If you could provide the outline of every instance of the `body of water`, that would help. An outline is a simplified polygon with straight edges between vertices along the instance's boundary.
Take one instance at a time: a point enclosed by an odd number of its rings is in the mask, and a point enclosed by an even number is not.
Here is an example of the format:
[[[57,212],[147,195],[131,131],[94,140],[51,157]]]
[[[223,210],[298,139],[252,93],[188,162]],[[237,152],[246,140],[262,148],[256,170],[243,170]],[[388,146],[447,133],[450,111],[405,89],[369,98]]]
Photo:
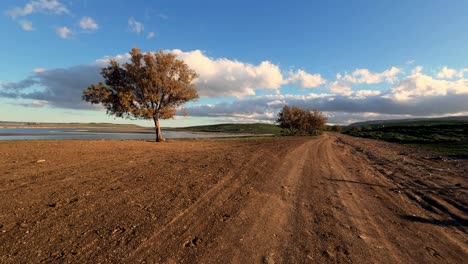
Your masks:
[[[104,129],[96,128],[18,128],[0,128],[0,140],[60,140],[75,139],[86,140],[109,139],[155,139],[155,133],[147,130],[124,132],[117,129],[102,128]],[[208,138],[231,137],[235,137],[252,136],[249,134],[216,134],[198,133],[175,131],[162,131],[164,138]]]

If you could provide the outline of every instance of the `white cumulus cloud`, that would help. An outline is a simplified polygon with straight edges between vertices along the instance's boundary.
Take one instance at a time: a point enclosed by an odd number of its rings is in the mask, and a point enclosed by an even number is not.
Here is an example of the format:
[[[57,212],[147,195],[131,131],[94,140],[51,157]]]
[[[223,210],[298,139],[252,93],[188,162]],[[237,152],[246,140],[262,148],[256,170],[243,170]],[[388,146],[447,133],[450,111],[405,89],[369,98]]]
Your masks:
[[[197,50],[186,52],[176,49],[171,51],[180,59],[186,63],[200,75],[196,82],[202,96],[214,97],[223,96],[235,96],[254,95],[256,89],[266,89],[277,90],[285,82],[279,66],[268,61],[264,61],[257,65],[224,58],[219,58],[215,59],[207,56],[201,51]]]
[[[156,36],[155,32],[149,32],[147,35],[147,39],[151,39],[155,37]]]
[[[10,17],[15,18],[21,16],[26,16],[35,13],[42,13],[65,14],[69,14],[69,11],[63,4],[56,0],[38,0],[34,1],[31,1],[23,7],[16,7],[11,10],[7,11],[7,13]]]
[[[417,66],[411,71],[411,75],[420,75],[422,73],[423,67],[421,66]]]
[[[464,77],[464,73],[467,72],[468,72],[468,68],[457,70],[449,68],[446,66],[444,66],[441,71],[437,73],[437,77],[439,78],[446,79],[451,79],[455,77],[462,78]]]
[[[445,96],[451,94],[451,95],[468,94],[468,83],[466,79],[460,79],[451,81],[436,79],[431,76],[422,73],[422,67],[417,66],[413,71],[411,75],[397,83],[397,85],[391,89],[393,94],[389,95],[386,95],[398,100],[402,101],[417,98],[435,96]]]
[[[389,69],[379,73],[373,73],[366,69],[357,69],[350,74],[346,74],[343,76],[340,74],[337,75],[337,78],[348,82],[354,84],[376,84],[385,81],[389,83],[392,83],[396,80],[397,76],[401,71],[398,67],[393,67]]]
[[[289,76],[287,80],[287,83],[298,86],[302,88],[314,88],[326,83],[326,80],[322,78],[323,77],[319,74],[312,74],[308,73],[303,70],[300,69],[295,72],[291,71],[289,72]]]
[[[376,96],[381,94],[381,91],[371,90],[358,90],[353,93],[353,95],[354,97],[359,98],[363,98],[371,96]]]
[[[73,31],[67,27],[60,27],[56,29],[56,34],[61,38],[66,39],[70,38],[73,34]]]
[[[132,17],[128,19],[128,25],[131,31],[135,32],[135,33],[139,34],[144,30],[144,26],[143,23],[140,22],[135,20],[133,17]]]
[[[32,22],[25,20],[20,20],[19,23],[21,26],[23,30],[28,31],[33,31],[34,29],[33,24],[32,26]]]
[[[92,31],[97,30],[99,27],[95,20],[93,18],[89,17],[84,17],[80,20],[79,24],[82,29]]]
[[[341,81],[333,81],[335,82],[331,82],[328,87],[329,89],[332,93],[342,95],[349,96],[353,93],[352,88],[348,83]]]

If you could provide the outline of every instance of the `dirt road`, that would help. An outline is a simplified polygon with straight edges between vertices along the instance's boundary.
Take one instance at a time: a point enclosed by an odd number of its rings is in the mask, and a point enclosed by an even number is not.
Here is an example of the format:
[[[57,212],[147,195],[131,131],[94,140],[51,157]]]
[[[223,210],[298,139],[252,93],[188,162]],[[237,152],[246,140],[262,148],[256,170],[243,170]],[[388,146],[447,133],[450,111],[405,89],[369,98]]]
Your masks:
[[[141,141],[56,141],[0,143],[0,262],[81,262],[216,263],[351,263],[462,263],[468,259],[468,189],[468,161],[451,160],[393,144],[332,134],[318,137],[264,139],[179,141],[157,144]],[[41,158],[46,162],[36,163]]]

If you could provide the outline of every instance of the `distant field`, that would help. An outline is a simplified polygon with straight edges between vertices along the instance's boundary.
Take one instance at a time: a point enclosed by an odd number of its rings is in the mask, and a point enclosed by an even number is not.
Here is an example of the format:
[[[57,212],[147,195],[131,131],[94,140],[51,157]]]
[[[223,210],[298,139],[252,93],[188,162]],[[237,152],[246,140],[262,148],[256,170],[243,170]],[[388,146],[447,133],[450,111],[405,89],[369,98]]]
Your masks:
[[[468,158],[468,121],[417,121],[415,122],[404,122],[380,124],[375,124],[359,127],[352,127],[344,130],[343,133],[359,137],[377,139],[396,143],[407,144],[439,152],[447,155]]]
[[[262,134],[272,134],[277,135],[281,134],[281,128],[276,125],[270,124],[257,123],[251,124],[243,124],[228,123],[222,124],[199,126],[196,126],[180,128],[167,128],[168,130],[179,131],[207,132],[213,132],[234,133],[239,133]]]

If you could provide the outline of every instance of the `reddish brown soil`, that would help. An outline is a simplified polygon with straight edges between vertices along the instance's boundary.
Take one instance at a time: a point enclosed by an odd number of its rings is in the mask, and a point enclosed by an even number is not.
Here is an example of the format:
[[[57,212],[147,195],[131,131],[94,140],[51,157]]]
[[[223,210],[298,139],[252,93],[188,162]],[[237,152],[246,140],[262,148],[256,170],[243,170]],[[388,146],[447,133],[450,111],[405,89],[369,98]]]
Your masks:
[[[99,263],[132,263],[144,261],[150,263],[316,263],[320,262],[369,263],[462,263],[468,259],[468,189],[468,165],[466,160],[452,160],[393,144],[332,134],[317,137],[173,141],[158,144],[142,141],[34,141],[0,142],[0,263],[48,262]]]

